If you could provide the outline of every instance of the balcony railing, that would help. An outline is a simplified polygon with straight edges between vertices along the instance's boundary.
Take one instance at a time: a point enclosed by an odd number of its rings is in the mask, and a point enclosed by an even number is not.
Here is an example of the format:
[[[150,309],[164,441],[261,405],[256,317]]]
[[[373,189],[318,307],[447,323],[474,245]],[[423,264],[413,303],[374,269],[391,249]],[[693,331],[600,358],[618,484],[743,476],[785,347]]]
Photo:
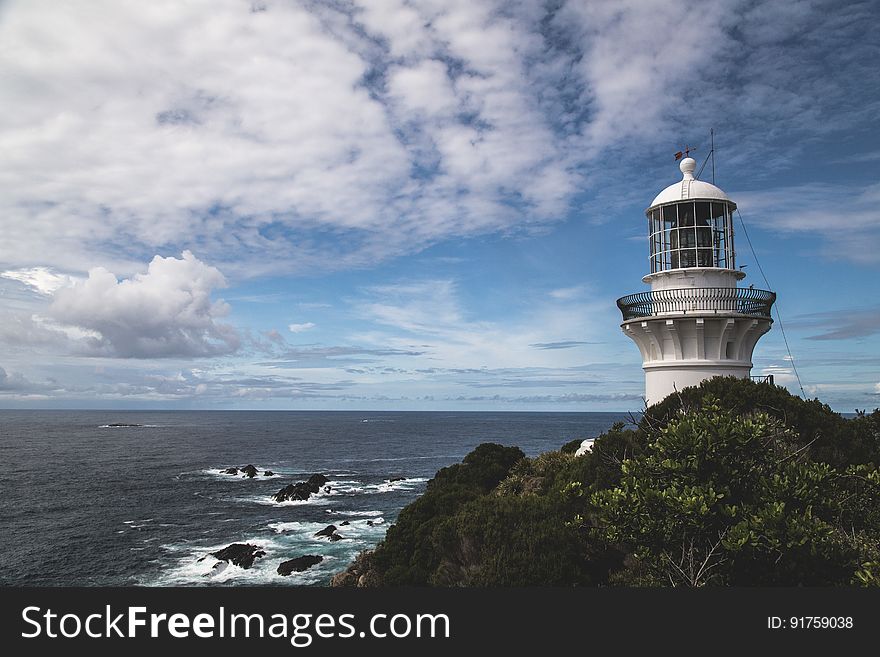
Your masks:
[[[644,317],[649,317],[671,313],[680,314],[722,314],[733,313],[771,319],[771,309],[776,297],[775,292],[750,288],[720,287],[705,287],[658,290],[633,294],[618,299],[617,304],[622,313],[624,321]]]

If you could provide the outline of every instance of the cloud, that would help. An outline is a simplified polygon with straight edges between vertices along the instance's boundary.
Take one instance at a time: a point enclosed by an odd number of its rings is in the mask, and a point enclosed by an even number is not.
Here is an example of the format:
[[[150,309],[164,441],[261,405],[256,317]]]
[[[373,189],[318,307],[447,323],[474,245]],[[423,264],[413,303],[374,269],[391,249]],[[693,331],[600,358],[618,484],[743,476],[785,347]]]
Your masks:
[[[309,322],[305,323],[293,323],[288,326],[289,331],[293,333],[299,333],[307,331],[316,327],[315,323]]]
[[[772,189],[764,191],[744,191],[731,194],[739,205],[747,226],[760,222],[761,227],[781,233],[796,233],[809,236],[819,236],[822,240],[822,255],[831,260],[845,260],[864,265],[880,264],[880,182],[862,185],[813,183],[811,184]]]
[[[315,345],[295,346],[285,343],[279,348],[272,350],[270,354],[275,360],[258,363],[258,365],[275,368],[300,369],[331,368],[339,368],[351,365],[374,362],[380,357],[407,357],[420,356],[425,354],[424,350],[406,349],[383,347],[379,348],[344,345],[336,346],[325,346]]]
[[[592,342],[567,340],[569,341],[561,341],[545,343],[537,343],[531,344],[528,346],[538,349],[546,350],[567,349],[573,348],[584,345],[596,344]]]
[[[127,358],[202,357],[229,354],[238,350],[240,339],[234,328],[217,320],[228,313],[228,306],[222,300],[211,301],[213,289],[226,286],[225,279],[219,270],[200,261],[190,251],[184,251],[180,259],[155,256],[145,272],[122,281],[100,266],[89,271],[88,279],[57,291],[53,297],[49,312],[52,319],[62,326],[71,326],[90,334],[81,342],[85,354]]]
[[[259,12],[240,0],[94,2],[90,11],[49,0],[5,2],[0,37],[8,56],[0,62],[2,104],[27,110],[4,115],[0,138],[4,161],[0,207],[0,252],[9,271],[41,265],[77,273],[97,264],[126,276],[153,253],[193,249],[235,277],[365,266],[454,237],[528,230],[561,220],[584,192],[602,195],[607,182],[659,144],[721,115],[739,135],[742,158],[802,141],[766,129],[781,124],[799,134],[847,127],[877,111],[859,92],[878,82],[865,6],[840,6],[820,2],[774,3],[731,0],[697,4],[683,0],[627,0],[620,2],[407,1],[324,3],[263,2]],[[682,103],[697,88],[698,102]],[[829,79],[826,70],[847,71]]]
[[[14,270],[8,270],[0,273],[0,277],[20,282],[41,295],[50,296],[60,288],[71,285],[75,280],[69,276],[56,273],[51,268],[45,267],[33,267]]]
[[[805,339],[822,341],[833,340],[845,340],[865,337],[880,333],[880,307],[862,309],[842,309],[802,315],[795,318],[794,327],[806,329],[821,329],[825,332],[815,335],[809,336]]]
[[[32,381],[19,372],[9,372],[4,368],[0,366],[0,398],[10,398],[16,400],[38,400],[47,399],[62,392],[62,387],[53,380],[39,383]]]

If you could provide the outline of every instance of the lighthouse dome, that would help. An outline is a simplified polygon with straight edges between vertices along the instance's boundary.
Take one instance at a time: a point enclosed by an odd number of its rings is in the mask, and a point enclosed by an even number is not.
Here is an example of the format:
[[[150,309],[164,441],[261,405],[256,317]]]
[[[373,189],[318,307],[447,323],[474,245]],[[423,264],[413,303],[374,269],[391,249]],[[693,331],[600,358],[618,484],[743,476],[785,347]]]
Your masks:
[[[667,187],[655,197],[648,209],[661,205],[686,200],[695,200],[699,199],[710,200],[721,200],[733,203],[723,190],[712,184],[704,181],[695,179],[693,173],[696,167],[696,161],[689,157],[682,160],[680,164],[680,169],[683,175],[682,180]]]

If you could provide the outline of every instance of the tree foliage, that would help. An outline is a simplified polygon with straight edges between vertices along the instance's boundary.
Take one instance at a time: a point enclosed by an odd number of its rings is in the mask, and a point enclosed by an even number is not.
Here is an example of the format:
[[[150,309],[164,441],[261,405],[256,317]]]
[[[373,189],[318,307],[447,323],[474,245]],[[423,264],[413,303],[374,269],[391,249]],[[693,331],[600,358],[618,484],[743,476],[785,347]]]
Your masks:
[[[880,585],[880,446],[880,410],[847,420],[817,400],[803,401],[778,387],[732,378],[714,378],[649,408],[635,425],[617,424],[594,441],[591,453],[573,456],[581,440],[568,442],[562,450],[527,459],[518,448],[481,444],[458,464],[440,470],[419,499],[407,506],[368,560],[368,581],[375,585],[494,586],[560,585],[696,586],[711,585]]]
[[[707,395],[697,409],[671,420],[640,456],[624,461],[619,485],[593,493],[593,532],[610,543],[625,545],[631,556],[625,571],[616,574],[618,583],[698,586],[708,584],[743,585],[824,585],[849,583],[863,563],[878,555],[876,518],[864,512],[880,502],[880,472],[867,466],[852,466],[843,471],[810,459],[799,435],[762,411],[743,416],[726,408]]]

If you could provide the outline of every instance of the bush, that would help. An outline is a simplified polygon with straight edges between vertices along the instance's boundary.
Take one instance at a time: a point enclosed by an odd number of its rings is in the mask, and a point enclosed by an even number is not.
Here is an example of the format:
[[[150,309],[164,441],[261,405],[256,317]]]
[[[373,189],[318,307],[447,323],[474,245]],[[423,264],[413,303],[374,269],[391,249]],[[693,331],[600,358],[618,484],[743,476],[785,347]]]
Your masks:
[[[454,586],[599,585],[657,586],[676,585],[880,585],[880,445],[880,410],[848,421],[817,400],[804,401],[777,387],[736,378],[716,378],[685,390],[648,409],[636,427],[618,423],[594,442],[592,451],[576,458],[575,440],[558,450],[527,459],[518,448],[481,444],[458,464],[440,470],[419,499],[407,506],[370,557],[367,581],[377,584]]]
[[[665,585],[826,585],[851,583],[862,564],[878,557],[880,526],[863,511],[880,503],[880,472],[866,465],[841,471],[827,464],[810,460],[799,436],[776,419],[760,411],[746,416],[721,407],[717,400],[706,395],[698,408],[669,421],[643,453],[622,463],[622,478],[617,486],[595,492],[590,500],[595,510],[594,535],[611,543],[623,546],[632,556],[624,572],[616,574],[617,583]]]

